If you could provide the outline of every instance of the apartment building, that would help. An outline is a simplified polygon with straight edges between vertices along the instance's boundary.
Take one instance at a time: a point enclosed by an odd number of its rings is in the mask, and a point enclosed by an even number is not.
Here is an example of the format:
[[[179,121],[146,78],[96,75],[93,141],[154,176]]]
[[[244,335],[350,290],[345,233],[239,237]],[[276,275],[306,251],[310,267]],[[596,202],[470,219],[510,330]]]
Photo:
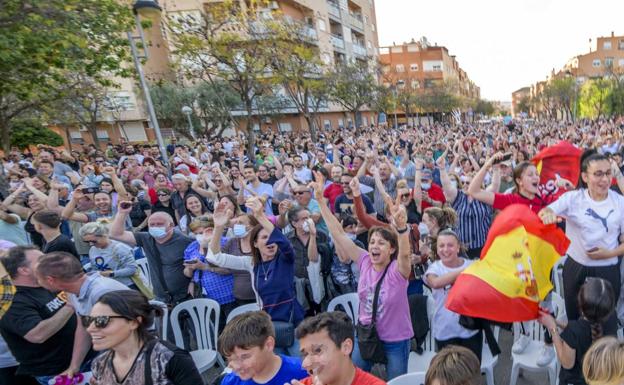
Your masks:
[[[519,117],[522,112],[528,113],[530,111],[520,111],[518,106],[522,100],[530,97],[531,91],[531,87],[522,87],[512,93],[512,103],[511,107],[512,111],[512,117]]]
[[[624,35],[616,37],[613,31],[609,37],[598,37],[588,53],[575,56],[566,63],[560,72],[568,73],[576,77],[578,82],[582,83],[587,79],[607,76],[613,74],[624,74]]]
[[[268,14],[278,12],[288,19],[295,20],[305,25],[306,33],[313,43],[318,45],[320,58],[325,64],[330,66],[348,61],[360,61],[364,63],[377,62],[379,53],[375,8],[374,0],[277,0],[268,2],[266,8],[260,11]],[[198,16],[218,0],[159,0],[159,4],[163,12],[150,14],[151,28],[145,30],[145,36],[149,43],[149,58],[142,64],[148,81],[170,80],[182,77],[174,72],[172,64],[176,61],[172,50],[171,35],[166,26],[166,21],[177,17]],[[119,79],[120,87],[111,91],[111,99],[120,109],[102,112],[102,121],[98,130],[98,138],[104,143],[108,141],[117,142],[123,139],[133,142],[155,141],[155,135],[149,120],[143,97],[135,84],[135,79]],[[261,124],[255,123],[255,130],[273,130],[290,131],[307,130],[307,124],[304,118],[293,109],[285,109],[276,122],[265,118]],[[322,129],[329,129],[353,125],[352,117],[344,112],[339,106],[330,103],[321,111],[319,124]],[[65,141],[77,144],[92,144],[91,134],[84,128],[74,127],[69,130],[69,137]],[[360,123],[364,125],[371,124],[375,119],[370,111],[362,111]],[[172,129],[159,120],[165,140],[175,135]],[[235,113],[239,127],[245,127],[245,114]],[[65,130],[60,127],[56,130],[65,137]]]
[[[380,54],[379,58],[382,68],[382,84],[395,89],[410,88],[423,93],[437,86],[446,84],[452,92],[461,97],[468,99],[480,99],[480,89],[469,77],[466,71],[461,68],[455,56],[450,54],[446,47],[431,43],[424,37],[417,41],[413,39],[408,43],[396,44],[380,48]],[[402,112],[397,110],[400,120]]]

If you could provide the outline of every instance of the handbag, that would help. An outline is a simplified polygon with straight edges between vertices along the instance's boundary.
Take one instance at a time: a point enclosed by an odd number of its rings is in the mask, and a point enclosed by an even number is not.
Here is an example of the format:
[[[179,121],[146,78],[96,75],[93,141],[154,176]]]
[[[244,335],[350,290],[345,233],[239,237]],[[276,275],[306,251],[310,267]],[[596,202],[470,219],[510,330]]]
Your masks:
[[[373,300],[372,316],[370,325],[364,325],[358,321],[356,328],[357,332],[357,340],[361,357],[365,360],[383,364],[387,363],[387,359],[382,342],[379,337],[376,328],[376,320],[378,305],[378,301],[381,285],[390,265],[388,264],[376,285]]]

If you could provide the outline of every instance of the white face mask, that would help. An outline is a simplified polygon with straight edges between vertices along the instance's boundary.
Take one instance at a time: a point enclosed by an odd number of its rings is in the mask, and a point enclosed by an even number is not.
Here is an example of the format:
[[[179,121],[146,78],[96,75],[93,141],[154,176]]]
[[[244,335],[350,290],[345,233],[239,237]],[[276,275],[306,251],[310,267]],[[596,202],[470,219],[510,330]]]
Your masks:
[[[246,226],[242,224],[234,224],[232,231],[233,231],[233,235],[237,238],[242,238],[246,236],[247,235]]]
[[[199,234],[195,234],[195,238],[198,243],[201,244],[204,240],[204,235],[201,233],[197,233]]]
[[[347,237],[352,240],[355,240],[357,238],[357,234],[350,233],[346,233]]]
[[[423,222],[422,222],[418,224],[418,229],[421,237],[424,236],[428,235],[430,233],[429,230],[428,226]]]
[[[431,183],[422,183],[421,186],[422,190],[425,190],[426,191],[430,189],[431,185]]]
[[[163,238],[167,235],[167,231],[166,227],[149,227],[148,231],[151,236],[157,239],[159,239]]]
[[[452,180],[451,183],[452,188],[457,189],[458,185],[456,181]]]
[[[311,232],[310,231],[310,227],[308,222],[307,220],[303,223],[302,228],[302,230],[307,233]]]

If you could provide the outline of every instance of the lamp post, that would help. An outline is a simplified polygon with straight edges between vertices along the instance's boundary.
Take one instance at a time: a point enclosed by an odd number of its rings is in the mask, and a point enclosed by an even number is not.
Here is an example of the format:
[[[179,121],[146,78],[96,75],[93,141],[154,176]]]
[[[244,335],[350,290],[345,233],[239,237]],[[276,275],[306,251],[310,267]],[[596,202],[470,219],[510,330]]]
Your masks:
[[[396,130],[398,129],[397,112],[397,99],[398,95],[397,93],[396,86],[392,86],[391,88],[393,97],[393,104],[394,124],[394,129]]]
[[[133,11],[135,18],[135,22],[138,35],[134,35],[132,30],[127,33],[135,68],[139,76],[140,85],[144,96],[150,120],[154,129],[164,165],[167,166],[167,153],[160,129],[149,90],[141,64],[141,59],[148,60],[148,54],[147,45],[145,40],[140,18],[140,14],[146,15],[159,15],[162,9],[158,4],[156,0],[136,0],[133,5]],[[143,49],[143,55],[139,54],[136,41],[140,41]]]
[[[191,107],[187,106],[183,106],[182,109],[182,113],[184,113],[187,117],[189,125],[190,133],[194,140],[197,140],[192,122],[191,115],[193,111],[193,109]]]

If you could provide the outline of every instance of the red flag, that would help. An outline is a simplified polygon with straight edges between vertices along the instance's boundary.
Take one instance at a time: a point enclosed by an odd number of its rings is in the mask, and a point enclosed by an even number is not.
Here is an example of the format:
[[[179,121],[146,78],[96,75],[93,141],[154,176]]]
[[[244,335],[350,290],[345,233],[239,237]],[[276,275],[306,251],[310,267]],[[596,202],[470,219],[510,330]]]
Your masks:
[[[502,322],[511,322],[531,320],[537,318],[539,302],[553,289],[550,280],[551,270],[556,262],[569,246],[569,242],[562,230],[553,225],[544,225],[537,215],[523,205],[516,204],[508,207],[498,214],[491,227],[479,261],[474,262],[458,276],[447,297],[446,307],[453,312],[468,316]]]
[[[536,167],[540,176],[540,183],[539,190],[542,197],[553,195],[555,199],[566,191],[557,187],[557,179],[562,178],[569,181],[576,187],[580,173],[580,158],[583,151],[566,141],[561,141],[555,145],[547,147],[538,153],[531,161]]]

